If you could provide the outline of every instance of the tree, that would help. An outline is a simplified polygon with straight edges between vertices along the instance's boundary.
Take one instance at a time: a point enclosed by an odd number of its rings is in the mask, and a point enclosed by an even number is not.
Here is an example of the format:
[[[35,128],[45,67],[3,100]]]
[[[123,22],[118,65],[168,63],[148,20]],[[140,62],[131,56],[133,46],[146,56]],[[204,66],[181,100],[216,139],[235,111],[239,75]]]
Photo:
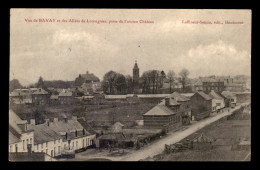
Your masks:
[[[185,85],[186,85],[189,73],[189,71],[188,70],[184,68],[184,69],[181,70],[179,74],[180,78],[180,81],[182,85],[183,91],[184,93]]]
[[[117,92],[119,92],[121,94],[125,92],[126,88],[126,80],[124,75],[120,74],[117,73],[115,82],[115,86],[117,90]]]
[[[133,79],[130,75],[126,75],[125,77],[126,83],[126,90],[127,94],[129,94],[133,93]]]
[[[20,89],[24,87],[20,84],[20,83],[18,79],[14,79],[10,81],[9,84],[9,91],[11,92],[16,89]]]
[[[102,84],[103,88],[103,90],[107,92],[107,91],[111,94],[115,93],[114,92],[115,84],[115,82],[117,78],[117,73],[111,70],[112,71],[107,72],[104,76]]]
[[[157,93],[160,86],[162,75],[161,77],[161,72],[157,70],[151,70],[144,72],[142,75],[141,80],[142,78],[143,89],[143,93],[150,93],[150,88],[152,85],[152,92],[153,94]]]
[[[172,92],[171,89],[172,86],[174,82],[175,78],[175,72],[173,70],[169,70],[167,74],[167,78],[169,79],[170,90],[170,94]]]

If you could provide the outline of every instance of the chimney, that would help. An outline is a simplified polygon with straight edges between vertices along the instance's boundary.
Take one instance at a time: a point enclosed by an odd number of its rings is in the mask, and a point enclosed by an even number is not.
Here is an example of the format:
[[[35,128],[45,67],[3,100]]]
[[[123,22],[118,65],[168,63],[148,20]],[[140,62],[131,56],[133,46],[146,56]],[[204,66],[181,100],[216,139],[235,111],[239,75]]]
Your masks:
[[[30,123],[31,125],[35,125],[35,119],[30,119]]]
[[[169,104],[170,100],[169,102],[170,98],[168,97],[166,97],[165,100],[165,106],[169,106]]]
[[[77,120],[77,116],[72,116],[72,120],[76,120],[75,121]]]
[[[53,122],[58,122],[58,118],[55,117],[53,120]]]
[[[67,123],[68,122],[68,118],[66,117],[64,117],[64,122]]]

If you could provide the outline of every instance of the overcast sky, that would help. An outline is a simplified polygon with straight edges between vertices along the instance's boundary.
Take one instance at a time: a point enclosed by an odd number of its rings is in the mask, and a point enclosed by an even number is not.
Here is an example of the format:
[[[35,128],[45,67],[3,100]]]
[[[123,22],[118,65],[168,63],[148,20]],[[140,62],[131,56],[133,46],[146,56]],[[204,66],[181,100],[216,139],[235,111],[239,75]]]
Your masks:
[[[132,75],[132,71],[135,60],[137,60],[141,75],[144,71],[153,69],[164,70],[167,74],[168,70],[173,70],[177,73],[183,68],[187,68],[190,72],[190,77],[204,76],[213,74],[218,75],[231,75],[243,74],[250,75],[251,65],[251,11],[247,10],[149,10],[112,10],[104,9],[100,10],[94,9],[61,9],[57,10],[53,9],[11,9],[10,38],[10,79],[17,78],[22,85],[26,85],[37,82],[40,75],[45,80],[74,80],[78,75],[86,72],[87,70],[102,79],[105,73],[111,70],[124,74],[128,74]],[[133,21],[146,20],[153,21],[153,24],[135,23],[99,24],[93,23],[89,23],[25,22],[25,19],[68,19],[111,20],[126,20]],[[182,24],[182,21],[209,21],[213,22],[217,20],[223,22],[226,20],[244,22],[244,24]]]

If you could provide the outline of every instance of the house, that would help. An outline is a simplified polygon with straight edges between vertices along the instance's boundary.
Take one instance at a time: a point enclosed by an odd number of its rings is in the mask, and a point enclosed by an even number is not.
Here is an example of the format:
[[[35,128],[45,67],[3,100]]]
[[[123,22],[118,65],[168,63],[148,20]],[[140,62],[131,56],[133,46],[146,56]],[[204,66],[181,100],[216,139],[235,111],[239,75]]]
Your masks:
[[[198,91],[190,98],[191,100],[191,108],[192,120],[199,120],[205,118],[209,116],[212,110],[212,100],[210,96],[206,94],[202,91]]]
[[[58,133],[59,133],[62,139],[61,153],[62,152],[72,151],[76,151],[82,149],[95,144],[94,143],[96,138],[96,134],[92,134],[89,132],[81,125],[76,116],[73,116],[72,119],[68,119],[65,115],[64,119],[59,121],[58,118],[54,118],[54,120],[53,122],[49,122],[49,127],[56,131]]]
[[[224,107],[225,109],[225,102],[223,97],[220,96],[222,95],[217,94],[213,89],[209,94],[209,95],[212,99],[212,112],[223,109]]]
[[[235,94],[229,91],[223,91],[221,94],[227,99],[226,102],[226,107],[235,107],[237,102],[237,98]]]
[[[60,104],[71,104],[73,101],[73,93],[67,90],[63,90],[63,91],[59,93],[58,98]]]
[[[89,73],[87,70],[86,74],[79,74],[79,75],[75,80],[75,84],[78,88],[77,90],[83,91],[85,94],[86,95],[88,94],[86,93],[92,94],[94,92],[100,91],[102,87],[99,78],[92,73]]]
[[[124,125],[121,123],[119,122],[114,123],[110,128],[110,131],[114,133],[117,133],[122,132]]]
[[[220,94],[223,90],[224,92],[224,81],[218,81],[214,80],[214,81],[207,82],[203,82],[202,84],[203,88],[203,90],[205,93],[209,93],[212,89],[213,90],[217,92],[220,92]]]
[[[12,111],[14,110],[9,110],[9,153],[14,152],[27,152],[28,150],[28,145],[34,145],[34,134],[33,130],[28,129],[27,126],[28,122],[25,120],[20,119],[17,114]],[[31,149],[33,150],[34,148],[32,147]]]
[[[195,79],[192,86],[192,90],[195,92],[198,91],[202,91],[203,89],[203,82],[214,82],[214,79],[210,77],[199,77],[196,81]]]
[[[180,106],[181,104],[176,101],[176,100],[169,97],[167,97],[160,103],[143,115],[144,123],[144,127],[148,128],[161,129],[166,129],[166,131],[176,129],[182,125],[182,112],[180,112]]]
[[[32,96],[32,103],[35,105],[41,105],[50,104],[50,94],[48,92],[41,88],[38,88],[37,91],[36,91],[31,94]]]
[[[172,93],[169,97],[176,100],[177,102],[181,104],[180,106],[180,110],[182,113],[182,124],[185,124],[186,125],[190,123],[191,117],[191,100],[187,97],[177,92],[173,92],[175,93]]]
[[[32,123],[28,124],[28,129],[30,129],[34,130],[34,152],[42,152],[52,157],[58,156],[61,155],[62,147],[62,139],[61,135],[52,128],[49,126],[49,122],[42,124],[35,125],[35,120],[31,118],[31,122]]]
[[[14,92],[10,92],[9,95],[9,103],[17,104],[21,104],[22,102],[22,98],[18,92],[12,91]]]
[[[58,95],[51,95],[50,98],[50,103],[53,104],[59,104]]]

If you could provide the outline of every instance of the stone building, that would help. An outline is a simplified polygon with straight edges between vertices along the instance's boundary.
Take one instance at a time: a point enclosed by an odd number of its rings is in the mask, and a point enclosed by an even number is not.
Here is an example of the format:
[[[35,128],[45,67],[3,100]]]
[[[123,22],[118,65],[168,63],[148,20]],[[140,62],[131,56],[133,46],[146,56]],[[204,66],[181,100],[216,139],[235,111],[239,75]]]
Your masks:
[[[33,94],[32,92],[32,103],[35,105],[41,105],[50,104],[50,96],[51,96],[48,92],[41,88],[38,88],[37,91],[36,90]]]
[[[134,93],[138,93],[137,92],[139,88],[139,81],[140,77],[139,76],[139,68],[136,60],[135,63],[133,70],[133,79]]]
[[[191,99],[191,108],[192,120],[199,120],[205,118],[209,116],[212,110],[212,100],[210,96],[201,91],[198,91],[200,92],[196,92],[190,99]]]
[[[179,103],[174,99],[167,97],[160,103],[143,115],[144,125],[147,128],[162,129],[166,129],[166,131],[175,129],[181,126],[182,124],[182,113],[180,110],[180,106],[181,104]]]

